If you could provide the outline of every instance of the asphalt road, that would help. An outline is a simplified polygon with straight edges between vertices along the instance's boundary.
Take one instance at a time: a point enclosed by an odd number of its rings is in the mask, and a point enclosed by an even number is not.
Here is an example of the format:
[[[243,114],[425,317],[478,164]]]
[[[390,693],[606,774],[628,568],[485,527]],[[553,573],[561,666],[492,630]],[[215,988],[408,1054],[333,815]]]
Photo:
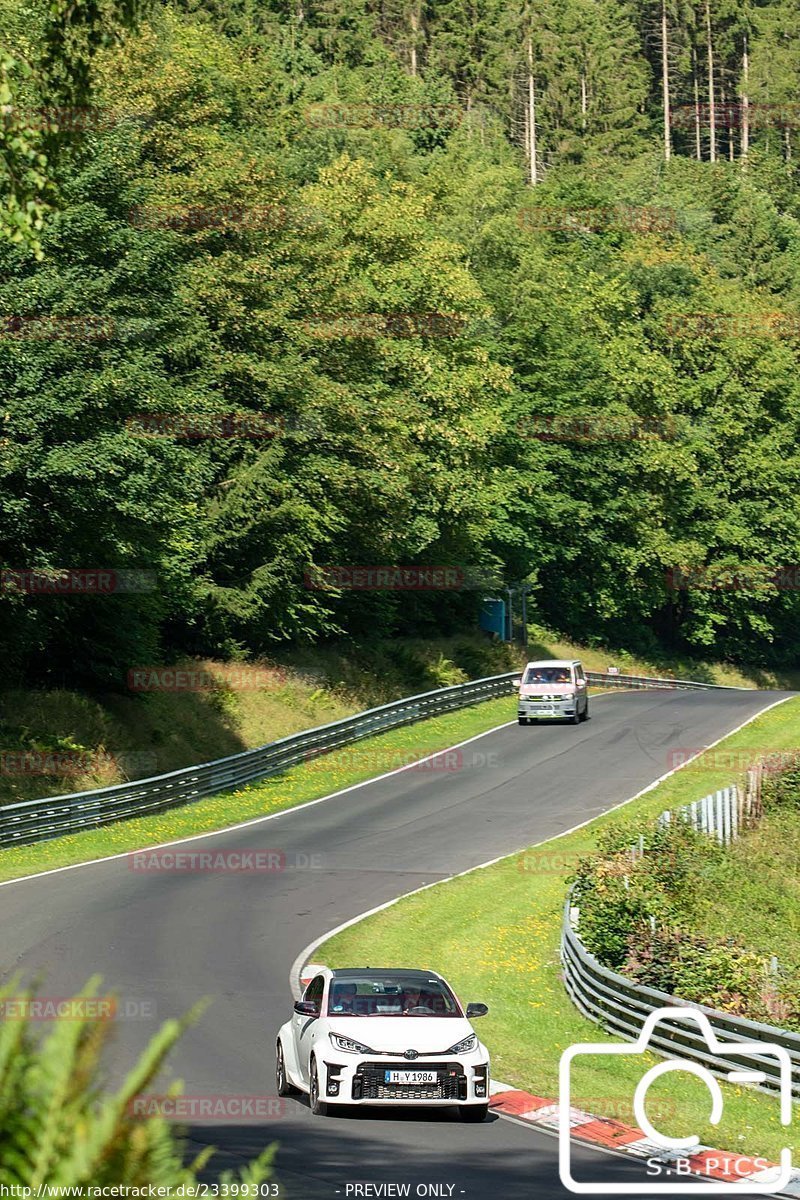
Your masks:
[[[468,744],[446,770],[410,769],[268,820],[182,844],[185,852],[277,851],[286,856],[286,869],[265,874],[133,870],[127,857],[0,886],[0,980],[21,969],[25,978],[40,977],[47,996],[69,996],[98,971],[130,1014],[118,1022],[110,1070],[117,1075],[165,1017],[183,1013],[198,997],[212,995],[214,1003],[175,1051],[171,1069],[191,1096],[274,1096],[273,1049],[276,1030],[290,1013],[289,971],[296,956],[309,942],[353,916],[420,886],[531,845],[599,814],[669,771],[671,751],[710,744],[780,697],[780,692],[672,692],[616,693],[592,700],[592,720],[581,726],[505,727]],[[274,1138],[280,1142],[278,1175],[290,1200],[325,1200],[355,1194],[350,1183],[410,1183],[412,1196],[420,1185],[453,1185],[431,1195],[509,1200],[567,1196],[558,1179],[555,1139],[497,1116],[478,1126],[464,1126],[448,1112],[357,1110],[351,1117],[312,1118],[303,1099],[287,1101],[281,1114],[268,1121],[192,1124],[192,1143],[220,1146],[215,1168],[243,1162]],[[580,1174],[606,1182],[644,1180],[644,1166],[590,1149],[577,1149]]]

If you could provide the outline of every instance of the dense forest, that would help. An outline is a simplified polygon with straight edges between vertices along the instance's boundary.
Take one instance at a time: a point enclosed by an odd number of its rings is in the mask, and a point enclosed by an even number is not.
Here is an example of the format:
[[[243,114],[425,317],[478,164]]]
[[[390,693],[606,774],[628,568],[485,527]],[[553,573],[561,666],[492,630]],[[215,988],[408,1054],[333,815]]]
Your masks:
[[[800,661],[800,460],[796,446],[800,404],[799,3],[689,0],[192,0],[166,5],[125,0],[0,0],[0,636],[5,678],[122,687],[130,667],[187,653],[231,657],[263,654],[288,641],[443,632],[474,626],[480,601],[511,583],[530,583],[529,612],[569,635],[644,650],[660,646],[762,664]],[[61,571],[110,573],[116,585],[63,594],[40,583]],[[418,568],[408,587],[374,584],[376,567]]]

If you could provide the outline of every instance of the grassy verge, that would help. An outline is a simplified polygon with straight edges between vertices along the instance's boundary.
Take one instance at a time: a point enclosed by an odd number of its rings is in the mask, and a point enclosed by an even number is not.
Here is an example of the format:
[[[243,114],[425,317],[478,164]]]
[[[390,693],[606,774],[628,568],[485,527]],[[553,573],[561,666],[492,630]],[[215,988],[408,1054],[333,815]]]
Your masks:
[[[594,671],[606,671],[609,665],[618,666],[623,673],[691,679],[701,682],[740,687],[800,689],[800,670],[777,671],[710,660],[700,660],[665,652],[661,654],[639,655],[622,648],[583,646],[542,627],[529,626],[529,657],[580,658],[585,668]]]
[[[64,689],[0,691],[0,804],[80,791],[159,774],[246,750],[391,700],[480,677],[503,673],[519,666],[520,650],[472,634],[454,638],[337,645],[286,652],[279,661],[266,660],[250,663],[186,660],[172,665],[185,673],[183,690],[124,691],[90,695]],[[186,679],[201,685],[198,690],[186,689]]]
[[[706,935],[722,939],[731,937],[764,955],[776,955],[782,966],[796,970],[800,965],[800,811],[780,808],[768,811],[758,826],[730,848],[723,857],[705,867],[700,880],[701,888],[693,906],[693,926]]]
[[[490,1013],[481,1026],[481,1034],[491,1049],[496,1077],[547,1098],[558,1095],[558,1064],[561,1051],[575,1042],[610,1041],[597,1026],[582,1017],[570,1002],[560,980],[559,937],[568,870],[577,859],[595,848],[598,831],[620,816],[611,814],[559,839],[405,899],[331,939],[315,951],[314,958],[335,967],[366,962],[437,969],[450,979],[464,1000],[480,1000],[490,1004]],[[696,1132],[704,1144],[776,1158],[782,1145],[798,1144],[791,1128],[784,1132],[778,1122],[777,1101],[756,1091],[726,1085],[724,1122],[715,1128],[708,1125],[708,1094],[699,1079],[674,1074],[661,1078],[650,1092],[655,1105],[647,1108],[656,1126],[671,1137]],[[652,1054],[641,1058],[583,1060],[575,1075],[573,1103],[591,1112],[608,1113],[634,1124],[630,1097],[645,1068],[660,1060]],[[650,817],[730,783],[730,769],[704,759],[699,766],[684,769],[622,810],[626,819]],[[800,703],[799,699],[780,704],[722,743],[726,749],[790,749],[799,744]]]
[[[237,791],[216,796],[174,810],[36,844],[0,851],[0,881],[226,827],[235,823],[280,812],[360,782],[484,732],[502,723],[516,720],[516,697],[509,696],[414,724],[362,741]]]
[[[800,674],[781,675],[711,661],[703,662],[672,656],[636,656],[620,648],[582,646],[540,626],[530,625],[527,656],[520,646],[494,643],[471,631],[445,638],[347,641],[282,650],[275,660],[248,663],[189,660],[171,665],[203,676],[203,690],[130,692],[121,677],[120,690],[93,695],[65,689],[0,689],[0,804],[80,791],[166,772],[241,751],[403,696],[518,668],[529,657],[579,657],[591,670],[605,670],[610,663],[632,673],[674,675],[739,686],[800,686]],[[48,755],[46,772],[14,765],[20,753]],[[260,671],[263,684],[253,685],[253,671]]]

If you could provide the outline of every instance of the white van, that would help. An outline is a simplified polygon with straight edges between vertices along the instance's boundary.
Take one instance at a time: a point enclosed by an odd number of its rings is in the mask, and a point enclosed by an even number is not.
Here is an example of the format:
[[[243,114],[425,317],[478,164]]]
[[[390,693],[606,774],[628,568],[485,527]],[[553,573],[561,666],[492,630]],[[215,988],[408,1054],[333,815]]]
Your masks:
[[[529,661],[521,678],[519,692],[518,721],[520,725],[526,725],[538,719],[562,718],[575,724],[588,718],[588,686],[583,668],[579,660],[552,660]]]

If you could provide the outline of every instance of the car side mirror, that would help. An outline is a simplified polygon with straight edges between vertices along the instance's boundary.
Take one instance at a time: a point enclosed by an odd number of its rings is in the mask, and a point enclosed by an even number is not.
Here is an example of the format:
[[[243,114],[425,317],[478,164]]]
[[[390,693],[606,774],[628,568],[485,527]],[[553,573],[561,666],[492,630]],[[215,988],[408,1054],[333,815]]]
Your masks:
[[[520,677],[516,679],[512,679],[512,686],[516,688],[517,687],[521,686],[522,681]]]
[[[483,1016],[487,1014],[489,1010],[487,1004],[475,1002],[477,1003],[468,1003],[466,1011],[466,1018],[474,1018]]]
[[[310,1001],[299,1000],[294,1003],[294,1012],[306,1016],[318,1016],[318,1007],[314,1002]]]

